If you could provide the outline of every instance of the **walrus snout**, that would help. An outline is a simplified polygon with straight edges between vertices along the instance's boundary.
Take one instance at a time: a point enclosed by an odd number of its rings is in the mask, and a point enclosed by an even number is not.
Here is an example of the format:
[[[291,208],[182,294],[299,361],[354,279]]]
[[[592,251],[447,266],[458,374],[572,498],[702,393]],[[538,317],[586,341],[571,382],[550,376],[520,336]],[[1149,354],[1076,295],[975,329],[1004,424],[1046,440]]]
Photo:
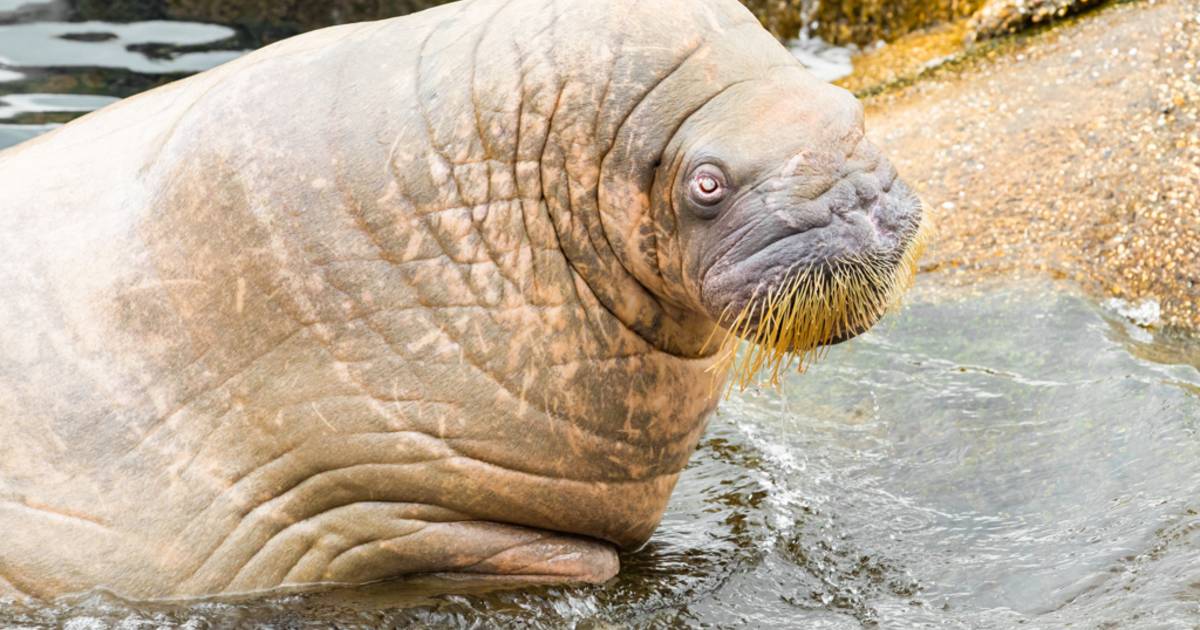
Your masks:
[[[856,168],[839,175],[823,192],[812,198],[806,198],[799,190],[804,186],[790,183],[785,180],[780,183],[778,198],[766,200],[765,204],[775,212],[780,223],[798,233],[812,229],[825,228],[836,220],[850,221],[857,212],[873,221],[882,212],[888,211],[889,216],[894,215],[897,208],[904,210],[903,199],[894,199],[890,193],[897,180],[897,174],[887,161],[881,161],[866,168]],[[879,237],[892,237],[898,227],[889,222],[877,224]]]
[[[799,281],[812,283],[813,298],[843,300],[843,305],[827,308],[814,304],[812,316],[841,318],[818,341],[844,336],[872,324],[895,292],[896,278],[907,275],[906,261],[922,218],[919,202],[880,150],[865,135],[861,105],[848,91],[817,81],[803,72],[781,72],[767,81],[742,84],[716,98],[681,129],[680,134],[695,139],[682,145],[671,196],[685,246],[685,267],[691,271],[692,293],[708,316],[724,325],[744,312],[748,322],[757,318],[754,303],[782,293]]]
[[[897,266],[914,240],[922,219],[921,202],[888,162],[880,158],[869,163],[869,168],[851,168],[827,177],[829,183],[810,198],[811,184],[796,177],[782,177],[741,200],[725,219],[727,226],[714,226],[720,235],[714,235],[711,254],[703,274],[704,295],[708,309],[731,310],[729,300],[735,297],[742,303],[806,269],[823,269],[838,273],[861,262],[878,272]]]
[[[716,240],[717,250],[703,276],[702,292],[705,308],[720,324],[751,340],[790,338],[785,344],[790,351],[803,353],[815,347],[841,343],[866,331],[883,315],[911,279],[919,245],[922,211],[919,199],[886,159],[865,142],[836,172],[806,177],[782,176],[745,198],[725,217],[729,224]],[[764,326],[775,326],[786,319],[800,331],[762,333]],[[813,180],[828,182],[814,188]]]

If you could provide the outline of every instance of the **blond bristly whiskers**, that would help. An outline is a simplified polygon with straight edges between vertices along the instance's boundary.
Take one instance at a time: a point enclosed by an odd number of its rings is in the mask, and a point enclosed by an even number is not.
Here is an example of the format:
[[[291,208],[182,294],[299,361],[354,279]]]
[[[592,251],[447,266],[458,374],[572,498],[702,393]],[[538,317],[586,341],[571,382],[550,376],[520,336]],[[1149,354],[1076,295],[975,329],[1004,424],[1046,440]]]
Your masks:
[[[902,296],[911,286],[927,237],[927,230],[923,227],[909,237],[909,244],[899,261],[868,257],[846,258],[819,267],[806,267],[794,272],[780,285],[766,290],[765,296],[755,295],[725,328],[712,371],[717,383],[728,370],[730,374],[729,387],[743,389],[753,384],[759,374],[767,374],[772,387],[779,385],[782,374],[794,367],[801,373],[826,353],[829,341],[866,329],[899,303]],[[739,358],[738,350],[741,339],[749,342]]]

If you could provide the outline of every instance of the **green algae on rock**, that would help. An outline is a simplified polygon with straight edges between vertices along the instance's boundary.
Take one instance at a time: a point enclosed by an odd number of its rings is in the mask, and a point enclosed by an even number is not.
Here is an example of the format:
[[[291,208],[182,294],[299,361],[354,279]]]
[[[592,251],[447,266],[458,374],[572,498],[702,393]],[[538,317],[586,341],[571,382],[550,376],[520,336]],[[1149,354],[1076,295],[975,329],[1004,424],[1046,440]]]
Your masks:
[[[822,0],[815,14],[817,22],[816,32],[827,40],[837,44],[866,44],[881,40],[891,41],[909,32],[970,16],[984,4],[984,0]]]
[[[741,0],[742,4],[746,5],[772,34],[781,39],[790,39],[798,36],[805,27],[813,18],[815,5],[818,0]]]

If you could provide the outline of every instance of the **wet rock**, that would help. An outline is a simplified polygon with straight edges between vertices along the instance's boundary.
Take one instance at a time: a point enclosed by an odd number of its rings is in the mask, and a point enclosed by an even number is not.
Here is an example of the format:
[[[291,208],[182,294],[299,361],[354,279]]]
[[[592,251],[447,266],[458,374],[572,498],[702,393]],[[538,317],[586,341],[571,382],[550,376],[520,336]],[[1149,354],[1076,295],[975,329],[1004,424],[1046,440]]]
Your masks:
[[[79,33],[66,33],[58,36],[59,38],[71,41],[86,42],[102,42],[114,40],[118,38],[116,34],[105,32],[81,32]]]
[[[769,30],[782,39],[791,39],[804,32],[838,45],[854,44],[865,46],[881,41],[891,42],[909,33],[970,18],[971,40],[991,38],[1015,32],[1073,14],[1101,3],[1106,0],[741,0]]]
[[[804,28],[813,18],[815,0],[741,0],[759,19],[767,29],[781,39],[790,39],[798,36]]]
[[[991,0],[971,18],[970,28],[971,32],[970,40],[979,40],[992,38],[1009,34],[1037,25],[1065,17],[1101,3],[1104,0]]]

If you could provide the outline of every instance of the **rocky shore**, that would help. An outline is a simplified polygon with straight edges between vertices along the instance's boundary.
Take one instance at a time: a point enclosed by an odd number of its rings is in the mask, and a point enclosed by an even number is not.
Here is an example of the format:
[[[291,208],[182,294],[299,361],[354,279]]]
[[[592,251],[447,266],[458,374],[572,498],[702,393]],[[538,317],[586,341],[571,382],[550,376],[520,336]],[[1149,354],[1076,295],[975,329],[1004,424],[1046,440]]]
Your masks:
[[[1161,304],[1161,325],[1200,329],[1200,12],[1190,0],[1145,1],[1111,6],[1074,23],[964,54],[868,98],[868,129],[920,193],[938,229],[922,269],[954,281],[972,281],[979,273],[996,275],[1045,274],[1073,280],[1095,295],[1137,302],[1148,298]],[[903,47],[890,52],[904,57]]]

